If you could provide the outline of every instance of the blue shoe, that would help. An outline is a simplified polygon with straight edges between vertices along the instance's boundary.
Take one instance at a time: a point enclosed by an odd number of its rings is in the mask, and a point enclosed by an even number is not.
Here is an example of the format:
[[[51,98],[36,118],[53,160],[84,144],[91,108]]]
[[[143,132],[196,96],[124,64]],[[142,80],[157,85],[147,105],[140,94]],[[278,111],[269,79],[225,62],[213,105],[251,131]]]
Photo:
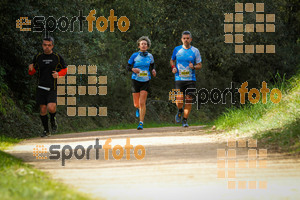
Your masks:
[[[139,122],[139,126],[138,124],[137,130],[143,130],[143,122]]]
[[[185,127],[189,127],[189,126],[186,119],[185,118],[182,122],[182,126]]]
[[[140,116],[139,112],[139,108],[137,108],[136,111],[136,117],[138,118]]]
[[[180,123],[181,122],[182,112],[180,112],[179,109],[175,117],[175,119],[176,123]]]

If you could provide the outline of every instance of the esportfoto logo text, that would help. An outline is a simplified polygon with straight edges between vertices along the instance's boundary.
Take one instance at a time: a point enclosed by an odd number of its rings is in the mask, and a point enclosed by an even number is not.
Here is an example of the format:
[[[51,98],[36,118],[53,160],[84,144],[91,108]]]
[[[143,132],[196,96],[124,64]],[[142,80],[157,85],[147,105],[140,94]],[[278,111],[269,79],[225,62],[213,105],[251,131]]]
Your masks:
[[[114,11],[112,8],[110,11],[110,16],[107,18],[103,16],[95,17],[96,11],[95,9],[89,12],[88,16],[83,16],[83,11],[79,10],[79,16],[73,16],[70,20],[67,16],[63,16],[57,19],[50,15],[47,19],[43,16],[36,16],[31,20],[26,17],[22,17],[16,20],[16,28],[18,28],[22,31],[26,31],[41,32],[45,31],[46,36],[49,32],[53,32],[58,29],[63,32],[69,31],[74,32],[76,26],[78,26],[80,32],[83,32],[83,23],[86,22],[88,23],[88,31],[91,32],[94,30],[94,23],[96,28],[99,32],[103,32],[107,30],[108,26],[110,32],[115,32],[115,22],[117,22],[118,29],[122,32],[126,32],[130,27],[130,23],[129,19],[125,16],[118,17],[114,15]]]

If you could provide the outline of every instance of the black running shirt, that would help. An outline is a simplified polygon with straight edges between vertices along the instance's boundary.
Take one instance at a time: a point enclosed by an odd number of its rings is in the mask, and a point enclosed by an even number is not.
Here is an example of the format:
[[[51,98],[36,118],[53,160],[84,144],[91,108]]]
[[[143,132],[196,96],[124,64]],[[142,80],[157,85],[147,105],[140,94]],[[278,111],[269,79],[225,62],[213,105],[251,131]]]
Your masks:
[[[67,66],[65,63],[64,59],[58,54],[53,52],[54,53],[48,54],[40,53],[35,56],[34,57],[32,62],[36,71],[38,71],[38,85],[41,86],[49,88],[52,90],[56,90],[57,79],[54,79],[52,75],[54,73],[51,71],[55,71],[59,72],[61,69],[65,69]]]

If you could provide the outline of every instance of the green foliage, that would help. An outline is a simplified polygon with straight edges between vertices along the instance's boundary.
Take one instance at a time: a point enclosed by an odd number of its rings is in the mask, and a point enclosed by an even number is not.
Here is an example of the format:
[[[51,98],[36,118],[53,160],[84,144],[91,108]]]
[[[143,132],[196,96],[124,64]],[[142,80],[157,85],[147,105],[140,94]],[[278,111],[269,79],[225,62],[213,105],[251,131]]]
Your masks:
[[[253,136],[263,141],[264,144],[267,144],[269,149],[275,148],[278,150],[291,151],[289,152],[300,153],[300,101],[300,71],[285,83],[280,83],[280,80],[284,82],[284,78],[277,77],[276,85],[282,88],[282,92],[283,94],[281,102],[274,104],[270,102],[266,104],[258,103],[254,105],[246,105],[239,109],[229,109],[215,121],[215,123],[218,129],[225,129],[230,133],[234,133],[240,135]]]
[[[292,153],[296,153],[299,154],[300,152],[300,132],[299,134],[300,126],[300,118],[297,118],[296,121],[292,122],[293,123],[286,124],[282,127],[281,128],[269,130],[255,135],[254,138],[256,138],[262,141],[263,143],[268,145],[268,149],[274,149],[280,151],[288,151]]]
[[[36,199],[46,199],[44,200],[53,199],[93,199],[85,194],[80,193],[76,191],[70,187],[57,182],[50,179],[48,175],[26,164],[25,164],[19,159],[7,154],[0,150],[0,175],[1,177],[0,182],[1,188],[0,186],[1,199],[5,200],[8,199],[12,200],[15,199],[29,199],[27,200]]]
[[[131,54],[137,51],[136,40],[143,35],[149,36],[152,41],[152,46],[149,52],[153,53],[157,69],[157,77],[151,80],[151,91],[148,96],[146,121],[167,122],[172,122],[177,109],[168,99],[168,93],[174,86],[174,75],[170,72],[169,61],[175,46],[181,45],[180,39],[182,31],[189,30],[193,33],[193,45],[200,50],[203,62],[203,69],[197,72],[197,88],[218,88],[222,90],[230,86],[231,81],[237,85],[249,81],[249,87],[259,88],[261,82],[274,83],[273,76],[278,72],[282,78],[285,73],[288,80],[296,71],[295,66],[300,62],[298,37],[300,20],[299,15],[299,2],[295,0],[264,1],[266,13],[276,13],[276,33],[245,33],[244,39],[246,44],[276,44],[276,54],[234,54],[234,45],[224,43],[224,13],[234,12],[234,1],[190,0],[186,1],[166,0],[151,1],[119,0],[107,1],[103,0],[89,1],[33,1],[26,0],[21,2],[5,1],[0,2],[1,19],[0,24],[1,31],[0,36],[1,45],[0,78],[1,97],[0,109],[2,124],[0,124],[1,132],[9,135],[20,127],[23,131],[21,135],[19,130],[14,136],[24,137],[35,135],[41,130],[38,115],[38,107],[34,104],[37,82],[36,77],[30,77],[27,73],[27,67],[36,53],[41,51],[41,41],[44,33],[22,32],[15,28],[16,19],[27,16],[31,19],[35,16],[53,16],[58,20],[62,15],[71,18],[79,15],[79,10],[83,10],[83,15],[87,16],[92,9],[96,10],[96,17],[103,16],[108,17],[112,8],[116,17],[125,16],[130,20],[130,27],[128,31],[122,34],[114,23],[115,31],[110,33],[109,28],[104,32],[98,32],[94,24],[93,32],[87,32],[87,23],[84,23],[83,32],[78,31],[78,22],[75,22],[75,30],[63,32],[57,30],[50,34],[55,38],[55,45],[54,50],[60,53],[65,59],[67,64],[77,65],[98,65],[98,75],[108,75],[108,95],[90,98],[86,97],[78,97],[79,105],[102,106],[108,106],[108,118],[71,118],[66,116],[66,107],[60,106],[58,116],[69,130],[75,130],[81,127],[103,127],[120,123],[135,123],[134,108],[132,104],[130,74],[124,69]],[[189,120],[193,122],[203,123],[215,118],[231,105],[216,105],[208,103],[199,110],[194,109]],[[246,22],[254,23],[255,13],[247,13],[244,18]],[[77,76],[83,86],[85,80],[84,76]]]
[[[245,105],[242,105],[238,108],[233,106],[229,108],[227,108],[225,112],[216,119],[214,123],[216,124],[219,129],[225,129],[229,130],[232,129],[237,128],[250,123],[254,123],[259,120],[264,116],[266,112],[270,110],[276,106],[270,99],[270,92],[269,94],[268,92],[266,97],[267,101],[266,104],[262,103],[262,97],[261,97],[259,102],[255,104],[251,104],[251,103],[247,101]],[[283,94],[284,95],[288,89],[289,86],[287,85],[284,74],[282,78],[278,72],[273,78],[274,83],[266,86],[270,89],[270,91],[275,88],[279,89]],[[294,80],[294,78],[290,78],[292,79],[288,81],[291,85],[292,84]]]
[[[251,105],[250,103],[240,107],[240,108],[233,107],[226,109],[226,111],[219,117],[215,120],[215,123],[218,128],[219,129],[223,129],[227,130],[234,129],[249,123],[254,122],[259,119],[265,114],[266,110],[271,108],[271,107],[275,105],[273,103],[269,101],[266,105],[260,102],[254,105]]]
[[[4,150],[13,145],[21,141],[20,139],[12,138],[7,137],[3,135],[0,135],[0,150]]]

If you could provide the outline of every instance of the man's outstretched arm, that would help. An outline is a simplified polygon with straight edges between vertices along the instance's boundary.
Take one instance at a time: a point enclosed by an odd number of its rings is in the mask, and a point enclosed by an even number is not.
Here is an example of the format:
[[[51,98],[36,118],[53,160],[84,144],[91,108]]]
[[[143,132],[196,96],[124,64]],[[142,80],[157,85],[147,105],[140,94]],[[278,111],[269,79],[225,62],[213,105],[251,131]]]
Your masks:
[[[172,60],[171,58],[170,63],[170,64],[172,68],[172,72],[175,73],[177,72],[176,64],[176,60]]]

